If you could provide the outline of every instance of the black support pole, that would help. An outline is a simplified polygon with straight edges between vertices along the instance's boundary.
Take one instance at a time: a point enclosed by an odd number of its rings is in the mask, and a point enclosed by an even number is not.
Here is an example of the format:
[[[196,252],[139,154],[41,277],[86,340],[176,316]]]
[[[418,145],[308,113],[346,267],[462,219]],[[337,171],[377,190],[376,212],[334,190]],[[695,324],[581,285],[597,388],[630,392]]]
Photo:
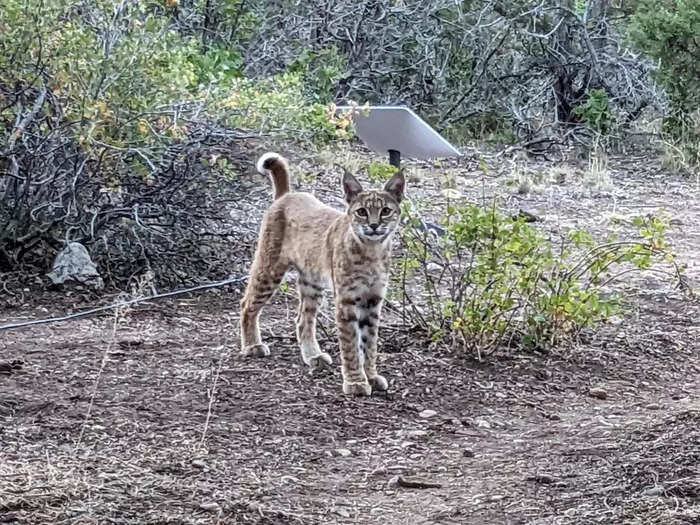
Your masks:
[[[400,152],[396,150],[390,149],[389,151],[388,149],[389,157],[389,161],[390,165],[397,167],[395,168],[400,168],[400,164],[401,156]]]

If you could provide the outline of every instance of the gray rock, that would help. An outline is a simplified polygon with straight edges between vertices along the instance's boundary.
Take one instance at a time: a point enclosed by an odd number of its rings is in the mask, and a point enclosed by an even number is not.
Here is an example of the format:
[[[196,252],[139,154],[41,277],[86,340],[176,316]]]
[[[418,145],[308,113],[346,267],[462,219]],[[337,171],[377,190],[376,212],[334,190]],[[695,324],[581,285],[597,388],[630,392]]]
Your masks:
[[[590,388],[588,393],[590,397],[593,397],[599,399],[604,400],[608,398],[608,395],[606,391],[602,388],[597,388],[593,387],[595,388]]]
[[[87,250],[82,244],[75,242],[70,242],[63,250],[59,252],[55,260],[52,271],[47,275],[54,284],[63,284],[67,281],[72,281],[98,289],[103,288],[103,281],[97,270],[96,266],[91,259]]]
[[[215,502],[204,502],[199,505],[200,509],[210,512],[215,513],[220,513],[222,509],[221,508],[219,504]]]

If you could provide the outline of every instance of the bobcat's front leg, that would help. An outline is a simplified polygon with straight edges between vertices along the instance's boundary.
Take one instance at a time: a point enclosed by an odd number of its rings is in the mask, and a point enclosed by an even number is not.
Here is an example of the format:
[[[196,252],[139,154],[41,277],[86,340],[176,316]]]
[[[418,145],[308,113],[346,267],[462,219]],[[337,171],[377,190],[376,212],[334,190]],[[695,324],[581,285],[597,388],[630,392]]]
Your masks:
[[[336,322],[339,333],[339,340],[341,363],[341,372],[343,380],[343,393],[351,395],[371,395],[371,389],[364,367],[364,355],[359,346],[359,332],[358,319],[355,309],[355,302],[351,300],[336,300]]]
[[[366,375],[373,390],[384,391],[388,390],[388,383],[386,379],[377,373],[376,365],[377,355],[378,327],[379,319],[381,312],[382,300],[382,296],[370,296],[361,301],[358,309],[360,314],[358,322],[358,326],[360,331],[360,342],[359,346],[360,352],[364,354],[364,368]]]

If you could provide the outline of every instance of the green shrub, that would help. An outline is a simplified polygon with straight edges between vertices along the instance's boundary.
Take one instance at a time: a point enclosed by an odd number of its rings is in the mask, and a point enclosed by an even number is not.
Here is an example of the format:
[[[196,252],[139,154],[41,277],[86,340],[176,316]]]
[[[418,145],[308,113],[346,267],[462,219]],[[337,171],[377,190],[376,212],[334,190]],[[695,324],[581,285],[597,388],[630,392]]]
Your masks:
[[[288,67],[288,72],[299,74],[303,82],[307,96],[313,101],[322,102],[330,102],[334,100],[337,83],[347,69],[346,58],[340,54],[335,46],[329,46],[322,49],[314,51],[307,49],[301,50],[298,56]]]
[[[696,0],[641,0],[630,25],[630,36],[637,46],[659,62],[659,66],[656,72],[656,78],[666,89],[669,101],[669,108],[664,120],[664,129],[667,141],[682,159],[681,165],[691,170],[700,169],[700,59],[700,37],[700,3]]]
[[[11,271],[25,264],[47,265],[50,254],[66,240],[83,242],[115,282],[146,268],[155,271],[158,282],[177,280],[189,275],[200,277],[213,267],[199,248],[219,252],[216,242],[207,238],[208,224],[219,223],[219,207],[211,196],[222,197],[220,179],[229,183],[240,170],[236,152],[244,148],[240,137],[265,134],[303,141],[323,142],[352,135],[350,118],[336,115],[332,107],[308,101],[300,73],[253,79],[242,78],[240,48],[224,44],[223,38],[208,38],[207,17],[188,17],[186,23],[172,13],[178,1],[148,2],[98,0],[78,3],[59,0],[4,0],[0,9],[0,149],[9,153],[0,159],[0,188],[0,271]],[[215,6],[219,15],[226,6],[236,13],[243,10],[243,2],[228,0]],[[210,4],[198,1],[179,8],[202,14]],[[174,245],[179,246],[177,264],[172,257]]]
[[[386,163],[378,162],[371,162],[365,167],[370,181],[375,184],[383,183],[390,179],[397,170],[395,166]]]
[[[573,113],[579,116],[581,120],[587,124],[593,131],[600,135],[607,135],[611,130],[613,119],[611,111],[609,98],[605,90],[601,89],[588,90],[586,96],[586,101],[573,109]]]
[[[659,66],[656,77],[667,89],[671,105],[671,113],[668,120],[668,126],[673,129],[680,115],[674,112],[685,113],[700,108],[700,63],[697,59],[700,55],[700,4],[695,0],[641,0],[630,25],[630,36],[637,45],[652,57],[659,60]]]
[[[405,204],[404,211],[408,223],[403,230],[404,257],[401,269],[405,304],[425,304],[425,308],[412,307],[406,311],[413,321],[424,327],[435,338],[450,337],[452,341],[474,352],[480,357],[502,344],[515,343],[526,348],[548,349],[582,329],[604,321],[619,310],[621,299],[608,289],[609,284],[626,273],[648,269],[654,264],[666,261],[678,273],[664,240],[666,223],[655,217],[636,219],[640,237],[627,242],[612,240],[596,246],[587,233],[574,229],[558,247],[521,218],[514,219],[501,215],[495,208],[485,209],[475,205],[448,205],[441,221],[446,233],[439,237],[421,227],[419,217]],[[418,291],[409,289],[410,276],[418,277]],[[410,298],[416,293],[420,293],[420,300]]]
[[[448,139],[461,143],[467,140],[484,140],[490,142],[501,144],[511,144],[517,142],[517,136],[514,130],[512,118],[505,113],[492,111],[485,111],[483,112],[476,112],[468,116],[449,123],[444,130],[445,135]]]

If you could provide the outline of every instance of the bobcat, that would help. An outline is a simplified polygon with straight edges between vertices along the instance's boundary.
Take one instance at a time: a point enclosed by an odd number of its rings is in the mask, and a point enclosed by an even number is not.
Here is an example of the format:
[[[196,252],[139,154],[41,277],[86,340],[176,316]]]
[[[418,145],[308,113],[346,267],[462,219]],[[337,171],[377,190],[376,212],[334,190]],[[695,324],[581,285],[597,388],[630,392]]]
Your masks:
[[[332,288],[334,293],[336,324],[338,329],[344,394],[369,396],[373,390],[383,391],[388,389],[387,380],[376,372],[378,322],[388,280],[392,236],[399,223],[399,205],[403,197],[405,182],[403,172],[397,171],[381,190],[364,190],[352,174],[346,171],[342,182],[348,209],[343,213],[321,202],[311,194],[303,192],[290,192],[286,159],[275,153],[265,153],[257,162],[258,172],[271,178],[274,186],[274,200],[264,215],[246,290],[241,302],[241,346],[243,355],[268,356],[271,350],[261,340],[258,324],[259,313],[276,289],[288,268],[295,268],[298,272],[299,307],[296,323],[296,332],[303,362],[313,368],[332,363],[331,357],[320,349],[315,333],[316,315],[323,289]]]

